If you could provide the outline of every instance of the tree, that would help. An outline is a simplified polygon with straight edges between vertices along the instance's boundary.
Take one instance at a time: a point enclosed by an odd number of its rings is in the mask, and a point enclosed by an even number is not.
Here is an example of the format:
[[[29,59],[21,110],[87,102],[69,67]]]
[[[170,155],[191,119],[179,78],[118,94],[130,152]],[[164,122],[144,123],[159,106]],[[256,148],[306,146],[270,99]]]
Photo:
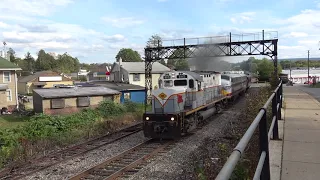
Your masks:
[[[118,53],[115,58],[118,63],[121,56],[122,61],[125,62],[141,62],[142,60],[141,56],[140,55],[137,51],[135,51],[130,48],[122,48]]]
[[[165,66],[167,66],[165,61],[166,60],[162,59],[158,62]]]
[[[258,60],[254,61],[257,63],[257,70],[259,73],[259,79],[263,81],[269,81],[270,77],[274,76],[274,65],[273,61],[265,58],[261,59],[263,60]],[[278,62],[277,71],[277,73],[280,74],[282,70],[281,66]]]
[[[55,64],[55,59],[51,55],[46,53],[45,51],[41,49],[38,53],[38,57],[36,61],[35,66],[38,71],[49,70],[51,70],[55,68],[56,62]]]
[[[147,47],[162,47],[162,38],[157,34],[153,35],[149,38],[149,39],[147,43]]]
[[[10,63],[11,62],[15,64],[18,64],[19,62],[19,58],[18,60],[15,56],[15,52],[12,48],[8,48],[10,49],[6,52],[9,54]]]
[[[180,70],[189,70],[189,67],[188,60],[184,58],[180,58],[178,57],[183,57],[185,52],[184,53],[184,49],[176,49],[169,58],[167,64],[168,67],[173,69]],[[185,50],[188,51],[190,50]],[[188,53],[187,51],[186,54]]]
[[[24,59],[21,62],[20,60],[19,67],[20,67],[25,71],[34,72],[35,68],[35,59],[31,56],[30,52],[26,52],[28,53],[26,54]]]
[[[185,59],[180,59],[176,61],[175,65],[175,69],[180,70],[184,70],[188,71],[189,69],[189,65],[187,60]]]

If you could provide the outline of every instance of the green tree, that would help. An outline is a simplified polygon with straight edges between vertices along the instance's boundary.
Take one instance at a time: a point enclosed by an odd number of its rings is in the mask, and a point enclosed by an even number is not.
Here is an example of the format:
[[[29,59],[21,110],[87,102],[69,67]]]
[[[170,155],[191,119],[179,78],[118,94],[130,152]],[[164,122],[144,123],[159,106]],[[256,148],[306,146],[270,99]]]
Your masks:
[[[184,53],[188,54],[189,53],[188,51],[190,50],[186,50],[186,52],[184,52],[184,49],[176,49],[169,58],[167,64],[168,67],[173,69],[180,70],[189,70],[189,67],[188,60],[184,58],[180,58],[183,57],[184,57]]]
[[[19,62],[19,67],[21,67],[21,69],[25,71],[34,72],[35,68],[35,59],[31,56],[30,52],[26,52],[28,53],[26,54],[24,59],[23,60]]]
[[[259,80],[265,81],[269,81],[270,77],[272,77],[274,74],[274,65],[273,61],[265,58],[264,58],[261,60],[256,61],[257,63],[257,70],[259,73]],[[281,73],[282,69],[280,64],[278,62],[278,67],[277,72],[278,74]]]
[[[162,38],[157,34],[155,34],[151,36],[147,42],[147,47],[162,47]]]
[[[55,60],[52,56],[48,54],[42,49],[38,52],[38,57],[35,63],[35,67],[37,71],[50,70],[54,69],[56,64],[55,61]]]
[[[121,56],[122,61],[125,62],[141,62],[142,60],[141,56],[140,55],[137,51],[135,51],[130,48],[122,48],[118,53],[115,58],[118,63]]]
[[[15,54],[16,54],[14,50],[12,48],[8,48],[10,49],[6,52],[9,54],[10,63],[11,62],[17,65],[19,64],[19,62],[20,58],[16,58]]]
[[[167,65],[164,59],[162,59],[158,62],[165,66],[167,66]]]
[[[78,59],[73,57],[66,53],[65,53],[61,55],[58,55],[58,57],[56,61],[58,65],[56,65],[58,66],[54,69],[59,72],[64,73],[78,72],[80,68],[80,64]]]

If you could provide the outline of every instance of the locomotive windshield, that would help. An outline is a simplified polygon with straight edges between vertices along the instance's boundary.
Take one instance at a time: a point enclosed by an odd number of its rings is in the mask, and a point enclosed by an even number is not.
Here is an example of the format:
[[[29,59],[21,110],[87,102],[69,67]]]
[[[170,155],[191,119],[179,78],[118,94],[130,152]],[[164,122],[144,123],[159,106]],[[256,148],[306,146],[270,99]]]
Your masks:
[[[187,80],[175,80],[174,82],[174,86],[186,86],[187,84]]]
[[[165,80],[164,83],[164,87],[172,87],[173,85],[173,84],[172,80]]]

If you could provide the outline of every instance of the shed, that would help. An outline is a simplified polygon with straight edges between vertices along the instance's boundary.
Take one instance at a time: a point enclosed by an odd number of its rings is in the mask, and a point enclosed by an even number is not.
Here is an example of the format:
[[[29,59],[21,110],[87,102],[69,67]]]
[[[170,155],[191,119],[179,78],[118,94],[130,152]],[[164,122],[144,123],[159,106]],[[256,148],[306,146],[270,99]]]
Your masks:
[[[129,100],[136,103],[144,103],[145,99],[145,87],[137,85],[125,83],[120,83],[108,81],[93,81],[89,83],[92,84],[93,84],[106,87],[111,89],[116,90],[121,92],[120,102],[123,103],[124,103],[125,100]]]
[[[35,113],[54,114],[68,114],[80,111],[81,109],[91,107],[97,107],[101,101],[108,100],[112,100],[117,103],[120,103],[120,92],[112,89],[100,86],[96,86],[92,87],[78,87],[58,88],[36,89],[33,90],[33,104]]]
[[[41,71],[25,77],[19,77],[18,84],[18,92],[22,94],[27,94],[31,93],[33,89],[42,88],[50,88],[54,87],[58,85],[73,85],[73,80],[60,73],[52,71]]]

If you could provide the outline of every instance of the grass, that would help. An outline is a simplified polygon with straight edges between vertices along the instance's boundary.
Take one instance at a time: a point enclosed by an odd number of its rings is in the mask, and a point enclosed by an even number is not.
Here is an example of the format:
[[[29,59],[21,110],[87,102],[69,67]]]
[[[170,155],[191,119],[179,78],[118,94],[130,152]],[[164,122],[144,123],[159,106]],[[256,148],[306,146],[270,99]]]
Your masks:
[[[313,88],[320,88],[320,83],[315,84],[317,85],[311,85],[308,87]]]
[[[27,118],[11,115],[6,115],[0,116],[0,169],[4,167],[13,167],[34,157],[44,154],[49,151],[64,147],[71,144],[84,141],[91,138],[101,136],[111,132],[113,132],[122,127],[133,123],[142,119],[142,115],[144,111],[144,105],[131,102],[127,102],[123,104],[118,104],[111,101],[102,101],[97,108],[90,108],[81,110],[80,112],[68,115],[56,115],[52,116],[43,114],[38,114]]]
[[[27,121],[30,117],[25,116],[9,115],[0,115],[0,129],[11,128],[17,127],[18,125],[22,125],[26,123],[26,119]]]

